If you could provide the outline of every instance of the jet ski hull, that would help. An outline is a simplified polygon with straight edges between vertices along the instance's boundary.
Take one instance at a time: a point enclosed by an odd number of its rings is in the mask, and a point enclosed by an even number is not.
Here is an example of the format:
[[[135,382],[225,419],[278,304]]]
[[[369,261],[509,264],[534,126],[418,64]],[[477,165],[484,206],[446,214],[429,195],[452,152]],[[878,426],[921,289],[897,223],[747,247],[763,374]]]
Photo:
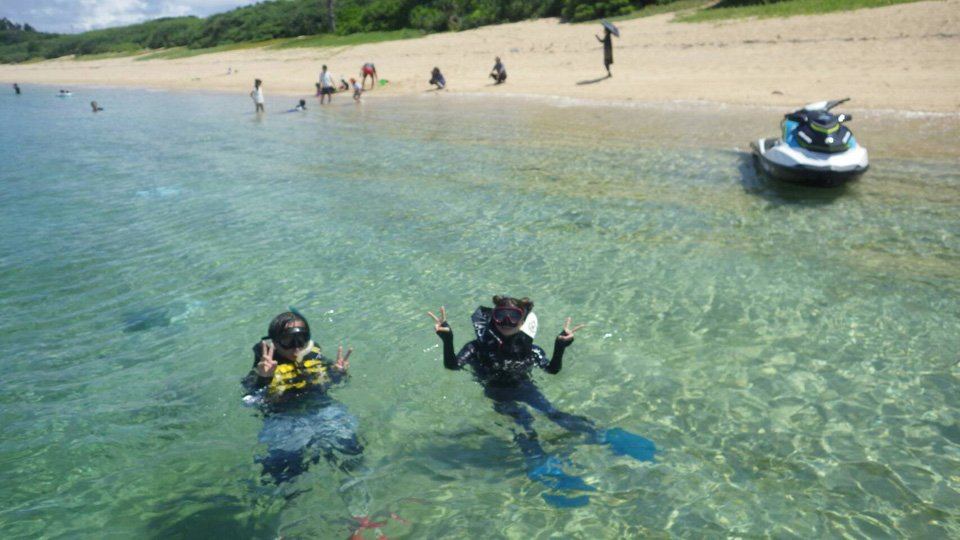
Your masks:
[[[818,187],[837,187],[857,179],[869,169],[866,151],[861,146],[848,153],[833,155],[821,155],[806,150],[789,147],[778,139],[760,139],[751,143],[755,157],[760,168],[766,175],[777,180],[802,185]]]

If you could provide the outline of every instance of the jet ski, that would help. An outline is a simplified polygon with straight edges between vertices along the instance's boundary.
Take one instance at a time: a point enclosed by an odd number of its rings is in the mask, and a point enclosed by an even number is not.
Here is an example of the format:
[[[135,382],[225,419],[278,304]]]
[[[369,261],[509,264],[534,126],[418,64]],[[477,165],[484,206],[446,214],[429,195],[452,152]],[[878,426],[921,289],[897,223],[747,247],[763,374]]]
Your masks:
[[[761,170],[768,176],[781,181],[821,187],[836,187],[859,178],[869,167],[867,150],[859,145],[851,130],[844,124],[852,119],[852,115],[831,113],[831,109],[849,100],[844,99],[811,103],[796,111],[786,114],[781,124],[781,139],[762,138],[750,143]]]

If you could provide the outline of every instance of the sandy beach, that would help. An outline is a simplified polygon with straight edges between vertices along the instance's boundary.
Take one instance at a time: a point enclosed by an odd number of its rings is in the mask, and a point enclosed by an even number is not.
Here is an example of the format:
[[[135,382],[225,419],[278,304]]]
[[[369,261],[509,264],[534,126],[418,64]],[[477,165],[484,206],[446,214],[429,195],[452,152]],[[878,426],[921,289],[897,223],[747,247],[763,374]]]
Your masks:
[[[780,19],[751,19],[709,23],[675,23],[673,13],[618,22],[623,38],[614,40],[613,78],[605,78],[601,46],[593,36],[601,30],[599,24],[562,24],[555,18],[486,27],[457,33],[435,34],[416,39],[335,48],[249,49],[170,60],[137,61],[135,57],[86,61],[65,58],[21,65],[0,65],[0,81],[60,85],[109,85],[248,93],[254,77],[263,78],[269,111],[271,95],[312,96],[321,64],[327,64],[337,77],[355,77],[364,62],[376,62],[380,77],[390,82],[368,94],[369,98],[427,93],[430,68],[438,65],[447,77],[448,92],[561,97],[612,102],[653,102],[692,101],[789,107],[814,100],[851,96],[855,108],[942,112],[960,112],[960,0],[937,0],[841,13]],[[505,85],[494,86],[487,75],[496,55],[502,56],[510,77]]]

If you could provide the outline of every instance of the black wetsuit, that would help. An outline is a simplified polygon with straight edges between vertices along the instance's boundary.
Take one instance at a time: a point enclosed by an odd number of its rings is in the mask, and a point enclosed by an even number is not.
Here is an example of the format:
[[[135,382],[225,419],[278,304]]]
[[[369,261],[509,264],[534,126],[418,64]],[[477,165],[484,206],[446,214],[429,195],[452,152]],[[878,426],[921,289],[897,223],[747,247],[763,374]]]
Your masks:
[[[532,343],[532,338],[521,332],[508,338],[499,334],[490,321],[492,309],[480,306],[471,318],[478,338],[464,345],[458,354],[454,354],[452,332],[437,332],[443,343],[444,365],[447,369],[457,370],[470,366],[477,381],[483,386],[485,395],[494,401],[493,407],[496,412],[510,416],[525,432],[516,434],[515,440],[527,457],[540,457],[546,455],[537,440],[537,435],[532,426],[533,416],[522,404],[526,404],[547,415],[549,419],[567,430],[591,436],[596,434],[597,429],[592,421],[584,417],[557,410],[538,389],[531,377],[533,367],[540,368],[553,375],[561,371],[564,351],[573,342],[556,339],[552,358],[548,359],[543,349]]]

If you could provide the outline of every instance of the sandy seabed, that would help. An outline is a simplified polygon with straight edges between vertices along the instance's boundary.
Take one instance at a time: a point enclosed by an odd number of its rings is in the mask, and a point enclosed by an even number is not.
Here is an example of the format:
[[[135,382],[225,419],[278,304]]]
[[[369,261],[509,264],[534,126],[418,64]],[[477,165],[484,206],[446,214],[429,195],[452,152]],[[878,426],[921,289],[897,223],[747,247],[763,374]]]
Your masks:
[[[934,0],[847,12],[779,19],[749,19],[704,23],[676,23],[673,13],[618,22],[622,37],[614,40],[613,78],[606,78],[601,47],[593,35],[600,32],[599,24],[562,24],[556,19],[542,19],[397,41],[342,47],[278,49],[256,48],[170,60],[137,61],[136,57],[80,61],[68,58],[18,65],[0,65],[0,81],[57,85],[107,85],[249,93],[254,76],[263,80],[269,111],[273,95],[312,97],[321,64],[327,64],[336,77],[356,77],[363,62],[375,62],[381,78],[390,81],[367,94],[367,98],[430,93],[428,81],[431,68],[439,65],[449,83],[445,93],[492,94],[573,98],[603,102],[702,102],[792,107],[810,101],[852,96],[855,108],[958,113],[960,105],[960,0]],[[501,56],[510,75],[506,84],[495,86],[487,76],[496,55]]]

